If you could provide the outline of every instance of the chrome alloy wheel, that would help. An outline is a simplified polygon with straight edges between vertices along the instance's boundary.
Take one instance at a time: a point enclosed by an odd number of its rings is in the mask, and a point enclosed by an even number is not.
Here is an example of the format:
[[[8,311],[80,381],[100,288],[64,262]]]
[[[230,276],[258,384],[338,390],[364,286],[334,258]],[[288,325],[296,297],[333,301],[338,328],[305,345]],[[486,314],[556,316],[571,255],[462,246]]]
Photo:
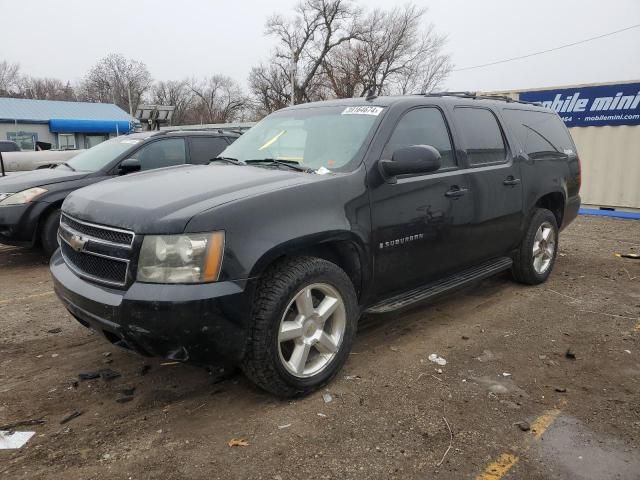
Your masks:
[[[306,286],[296,294],[287,307],[279,325],[278,336],[278,344],[279,356],[282,364],[289,373],[299,378],[305,378],[318,374],[332,361],[339,351],[346,330],[346,310],[344,302],[337,290],[328,284],[318,283]]]
[[[549,268],[554,257],[556,246],[556,236],[552,225],[548,222],[543,222],[538,229],[534,238],[533,247],[533,267],[536,273],[540,275],[545,273]]]

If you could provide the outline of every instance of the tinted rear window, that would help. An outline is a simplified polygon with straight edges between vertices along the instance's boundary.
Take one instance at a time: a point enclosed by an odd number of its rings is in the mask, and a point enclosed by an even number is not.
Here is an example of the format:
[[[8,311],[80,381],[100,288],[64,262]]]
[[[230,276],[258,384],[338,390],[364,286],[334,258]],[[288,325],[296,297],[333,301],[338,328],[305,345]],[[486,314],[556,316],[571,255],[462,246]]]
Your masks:
[[[490,110],[478,108],[464,107],[456,107],[454,111],[455,120],[462,137],[468,161],[471,166],[504,162],[506,161],[506,149],[502,134],[497,120],[495,116]]]
[[[212,159],[216,157],[229,145],[223,137],[191,137],[191,147],[190,151],[191,159],[191,163],[200,164],[207,164]]]
[[[571,139],[564,125],[559,117],[556,114],[537,111],[513,109],[504,109],[503,114],[513,129],[515,134],[526,154],[533,158],[550,154],[559,154],[566,155],[565,149],[573,151],[574,147]]]

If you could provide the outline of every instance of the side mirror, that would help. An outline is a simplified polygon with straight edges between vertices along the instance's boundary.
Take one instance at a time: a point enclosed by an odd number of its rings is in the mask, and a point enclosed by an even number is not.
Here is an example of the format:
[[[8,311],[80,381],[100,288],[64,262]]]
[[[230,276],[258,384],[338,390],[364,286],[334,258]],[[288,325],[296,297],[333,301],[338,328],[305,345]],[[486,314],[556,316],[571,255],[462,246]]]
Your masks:
[[[119,175],[123,175],[140,171],[141,169],[141,165],[138,159],[133,158],[129,158],[122,161],[118,168]]]
[[[395,183],[397,175],[410,174],[422,174],[437,171],[441,166],[441,155],[437,149],[429,145],[415,145],[408,147],[400,148],[393,153],[391,160],[379,160],[378,165],[379,171],[386,182]]]

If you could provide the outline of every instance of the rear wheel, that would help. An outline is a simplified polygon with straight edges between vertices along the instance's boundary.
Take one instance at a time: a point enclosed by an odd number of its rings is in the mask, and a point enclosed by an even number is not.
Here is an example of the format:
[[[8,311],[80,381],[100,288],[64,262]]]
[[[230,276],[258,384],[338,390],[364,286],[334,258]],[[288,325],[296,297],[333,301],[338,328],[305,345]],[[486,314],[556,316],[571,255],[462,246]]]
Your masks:
[[[515,256],[512,271],[514,278],[519,282],[532,285],[542,283],[547,279],[551,272],[556,259],[558,243],[558,228],[555,216],[552,212],[546,209],[538,208],[533,212],[527,231]]]
[[[46,256],[50,258],[58,247],[57,233],[58,231],[60,220],[60,209],[55,209],[47,215],[42,225],[40,233],[40,239],[42,248]]]
[[[318,258],[300,257],[280,263],[264,275],[257,292],[253,315],[253,328],[243,366],[244,373],[260,387],[277,395],[287,397],[308,393],[327,383],[338,371],[345,361],[351,348],[356,328],[358,309],[354,288],[348,276],[335,264]]]

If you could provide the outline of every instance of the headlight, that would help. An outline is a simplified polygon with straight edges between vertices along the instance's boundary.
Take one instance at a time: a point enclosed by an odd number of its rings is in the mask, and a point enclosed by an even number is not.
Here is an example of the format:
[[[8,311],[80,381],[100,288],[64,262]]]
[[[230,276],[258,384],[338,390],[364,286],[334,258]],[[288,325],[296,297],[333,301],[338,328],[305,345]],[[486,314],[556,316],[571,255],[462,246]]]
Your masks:
[[[43,194],[47,192],[47,190],[39,187],[35,187],[12,194],[0,194],[0,205],[3,206],[24,204],[28,203],[32,201]]]
[[[174,235],[149,235],[144,238],[138,263],[137,280],[141,282],[156,283],[199,283],[214,282],[218,280],[223,258],[225,236],[223,232],[215,232],[211,233]]]

